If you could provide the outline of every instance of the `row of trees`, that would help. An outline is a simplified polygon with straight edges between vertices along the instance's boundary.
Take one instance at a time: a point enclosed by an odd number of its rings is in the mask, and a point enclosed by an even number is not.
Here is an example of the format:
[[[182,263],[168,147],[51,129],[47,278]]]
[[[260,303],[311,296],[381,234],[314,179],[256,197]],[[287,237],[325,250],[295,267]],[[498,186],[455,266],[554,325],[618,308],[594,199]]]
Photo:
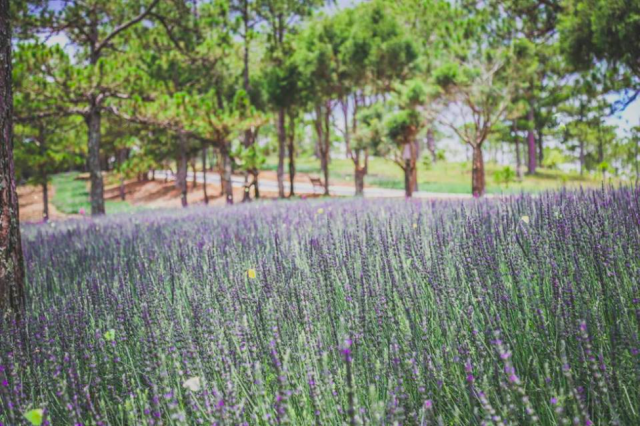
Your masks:
[[[321,13],[328,6],[321,0],[119,0],[66,1],[55,7],[44,1],[18,2],[12,11],[17,30],[14,75],[18,139],[16,159],[22,176],[45,187],[51,173],[84,164],[90,173],[92,214],[104,214],[103,169],[115,169],[123,177],[176,166],[177,185],[187,206],[187,176],[190,163],[195,172],[196,158],[206,170],[215,151],[225,199],[233,203],[231,175],[235,169],[244,172],[247,189],[244,198],[259,197],[258,178],[265,151],[277,151],[278,196],[294,195],[296,153],[308,128],[312,132],[327,194],[330,182],[329,165],[335,139],[343,141],[347,157],[353,162],[356,194],[362,194],[370,156],[388,156],[404,171],[407,197],[418,187],[417,168],[423,138],[434,162],[437,158],[434,137],[436,128],[448,128],[472,150],[472,192],[479,197],[485,192],[483,146],[498,141],[515,146],[517,174],[534,173],[543,160],[545,141],[558,141],[577,148],[580,170],[604,164],[616,141],[615,130],[604,125],[603,117],[612,113],[602,94],[623,91],[629,103],[638,95],[638,72],[632,38],[637,25],[632,18],[634,5],[609,6],[609,2],[594,0],[519,0],[452,3],[440,0],[373,1],[332,13]],[[637,142],[615,148],[633,161]],[[285,189],[287,161],[289,172],[289,195]],[[46,42],[53,35],[67,45]]]

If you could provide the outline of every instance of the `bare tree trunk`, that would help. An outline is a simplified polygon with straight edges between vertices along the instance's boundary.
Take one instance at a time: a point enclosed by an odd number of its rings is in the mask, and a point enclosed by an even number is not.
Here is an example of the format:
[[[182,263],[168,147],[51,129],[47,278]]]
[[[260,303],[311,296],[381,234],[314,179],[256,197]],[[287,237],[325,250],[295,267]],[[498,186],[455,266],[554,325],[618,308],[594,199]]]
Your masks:
[[[404,181],[405,189],[405,196],[408,198],[412,197],[412,190],[413,188],[411,183],[412,179],[411,161],[412,160],[407,158],[408,159],[405,159],[404,169],[403,167],[405,182]]]
[[[418,186],[417,163],[418,159],[420,155],[420,142],[416,139],[413,143],[411,154],[412,158],[411,159],[411,164],[412,168],[411,173],[412,192],[415,192],[419,190]]]
[[[207,149],[205,145],[202,150],[202,159],[203,181],[203,187],[204,203],[207,205],[209,202],[209,200],[207,192],[207,170],[206,165],[207,153]]]
[[[182,134],[178,134],[179,142],[179,155],[177,168],[176,185],[179,189],[181,193],[181,201],[182,207],[187,207],[188,203],[187,198],[187,173],[188,169],[187,150],[186,144],[187,144],[186,136]]]
[[[290,125],[288,141],[289,168],[289,172],[290,190],[289,197],[293,197],[295,195],[294,182],[296,172],[295,165],[295,118],[290,114]]]
[[[485,179],[484,161],[483,159],[482,146],[478,145],[473,147],[472,172],[472,193],[474,197],[480,197],[484,195],[486,186]]]
[[[536,144],[534,132],[533,128],[534,124],[534,113],[533,106],[531,106],[528,112],[529,129],[527,133],[528,149],[528,168],[527,173],[531,175],[536,173]]]
[[[90,191],[91,209],[92,215],[101,215],[105,214],[104,194],[104,189],[103,178],[101,173],[100,156],[101,122],[101,114],[99,108],[96,104],[95,96],[91,101],[90,109],[86,118],[88,129],[88,166],[90,174],[91,187]]]
[[[430,153],[432,157],[432,162],[435,164],[437,161],[437,155],[435,143],[435,138],[434,134],[433,127],[430,127],[427,132],[427,148]]]
[[[538,157],[538,165],[542,166],[544,159],[543,135],[543,130],[539,127],[537,130],[537,137]]]
[[[222,145],[221,149],[223,168],[223,174],[222,179],[224,182],[223,188],[226,201],[227,204],[233,204],[233,198],[232,175],[232,167],[230,155],[228,149],[226,142]]]
[[[197,186],[197,178],[196,161],[194,158],[191,163],[192,173],[193,173],[192,180],[192,189],[195,189]]]
[[[350,138],[349,120],[348,107],[348,98],[340,101],[343,114],[344,124],[344,132],[346,151],[346,157],[351,159],[352,153]],[[355,118],[354,121],[355,123]]]
[[[354,160],[355,171],[354,175],[355,187],[355,196],[364,196],[364,179],[367,173],[368,169],[368,152],[369,151],[365,150],[365,155],[364,166],[360,166],[360,158],[362,151],[361,149],[356,149],[355,153],[356,152]]]
[[[43,221],[46,222],[49,220],[49,202],[48,191],[47,176],[45,173],[44,179],[42,184],[43,196]]]
[[[284,167],[286,144],[285,121],[285,108],[280,108],[278,112],[277,134],[278,138],[278,164],[277,171],[278,193],[279,198],[285,198],[284,183]]]
[[[0,0],[0,221],[1,225],[0,230],[0,311],[4,315],[8,313],[14,313],[19,317],[24,314],[25,305],[24,288],[24,266],[19,223],[19,205],[16,191],[13,152],[13,109],[11,51],[12,45],[9,12],[9,0]]]

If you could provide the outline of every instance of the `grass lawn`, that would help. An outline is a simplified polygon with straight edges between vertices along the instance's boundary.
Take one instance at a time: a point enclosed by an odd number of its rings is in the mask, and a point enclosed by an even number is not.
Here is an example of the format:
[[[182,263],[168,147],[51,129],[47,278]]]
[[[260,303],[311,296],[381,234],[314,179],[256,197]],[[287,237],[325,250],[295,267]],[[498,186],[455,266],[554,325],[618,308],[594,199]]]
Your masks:
[[[580,186],[589,187],[598,187],[603,183],[600,179],[589,176],[580,177],[579,174],[539,168],[535,176],[525,176],[521,182],[515,182],[506,187],[495,182],[493,178],[494,172],[503,167],[494,163],[486,163],[487,193],[505,193],[534,192],[565,187],[576,188]],[[471,193],[471,164],[466,162],[439,162],[426,171],[421,163],[418,167],[419,189],[423,191],[454,193]],[[402,189],[404,185],[403,171],[392,161],[381,158],[370,158],[369,173],[365,179],[366,185],[388,188]],[[330,165],[330,177],[335,183],[342,182],[353,183],[353,164],[351,160],[340,158],[333,158]],[[321,176],[320,161],[314,157],[297,158],[296,168],[298,172]],[[273,156],[268,158],[263,168],[269,170],[277,170],[277,157]],[[288,165],[285,163],[285,171],[288,172]]]
[[[80,209],[84,209],[87,215],[91,213],[91,206],[89,196],[88,183],[84,180],[77,179],[79,173],[75,172],[56,174],[52,179],[52,184],[56,190],[52,202],[58,210],[66,214],[78,214]],[[143,209],[143,207],[137,206],[133,206],[125,201],[117,201],[107,200],[105,203],[106,212],[110,214],[116,213],[137,211]]]

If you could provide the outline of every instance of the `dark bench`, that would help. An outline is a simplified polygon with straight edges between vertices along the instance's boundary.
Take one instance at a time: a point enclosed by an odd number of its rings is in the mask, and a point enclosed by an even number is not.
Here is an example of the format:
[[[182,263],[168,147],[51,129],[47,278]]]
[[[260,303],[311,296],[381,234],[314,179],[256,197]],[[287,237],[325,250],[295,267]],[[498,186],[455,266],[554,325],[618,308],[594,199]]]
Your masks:
[[[313,191],[315,195],[316,193],[316,188],[320,188],[321,192],[325,191],[324,190],[324,186],[323,182],[321,178],[317,178],[309,176],[309,179],[313,186]]]

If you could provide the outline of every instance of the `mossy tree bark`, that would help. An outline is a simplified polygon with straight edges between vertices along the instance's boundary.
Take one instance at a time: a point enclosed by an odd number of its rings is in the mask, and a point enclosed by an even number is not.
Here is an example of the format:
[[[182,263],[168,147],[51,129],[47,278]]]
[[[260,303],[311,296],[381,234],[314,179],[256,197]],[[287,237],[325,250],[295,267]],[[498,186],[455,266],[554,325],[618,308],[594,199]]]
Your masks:
[[[9,0],[0,0],[0,315],[4,316],[11,313],[19,315],[23,315],[25,307],[24,286],[24,267],[19,224],[19,212],[15,181],[13,154],[13,107],[12,84],[11,47],[11,31],[9,13]]]

